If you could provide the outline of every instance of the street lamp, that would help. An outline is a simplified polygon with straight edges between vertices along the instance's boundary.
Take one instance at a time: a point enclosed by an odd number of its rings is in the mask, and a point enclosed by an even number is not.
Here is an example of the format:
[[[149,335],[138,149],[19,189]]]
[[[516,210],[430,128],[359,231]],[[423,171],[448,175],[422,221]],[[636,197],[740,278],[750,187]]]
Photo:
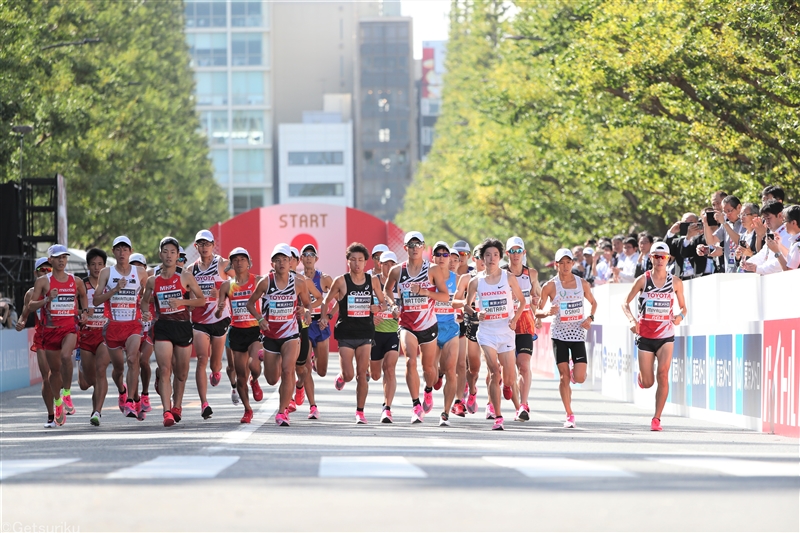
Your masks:
[[[22,181],[23,175],[22,171],[23,149],[24,138],[25,134],[33,132],[33,126],[29,125],[17,125],[12,127],[12,132],[19,134],[20,140],[20,159],[19,163],[20,175],[20,184]]]

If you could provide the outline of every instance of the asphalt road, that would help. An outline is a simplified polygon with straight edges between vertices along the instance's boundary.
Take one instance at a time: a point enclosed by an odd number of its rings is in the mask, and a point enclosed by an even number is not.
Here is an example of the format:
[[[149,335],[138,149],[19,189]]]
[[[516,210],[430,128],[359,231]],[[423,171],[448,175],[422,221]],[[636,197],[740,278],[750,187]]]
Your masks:
[[[369,426],[354,425],[355,383],[338,392],[332,385],[339,365],[333,360],[328,377],[316,379],[321,420],[306,420],[307,402],[293,415],[291,428],[275,427],[273,420],[278,398],[262,379],[265,395],[250,426],[239,424],[242,408],[231,405],[226,379],[209,393],[214,417],[203,421],[192,378],[187,389],[183,422],[169,429],[161,426],[160,403],[153,392],[153,413],[143,422],[123,417],[116,406],[116,394],[108,396],[101,428],[89,426],[90,394],[72,387],[77,413],[61,428],[43,429],[45,415],[38,387],[0,394],[0,519],[2,531],[239,530],[340,530],[405,531],[474,530],[625,530],[800,531],[800,454],[797,440],[675,417],[664,417],[662,433],[649,432],[650,413],[589,391],[574,391],[577,429],[562,429],[563,411],[555,381],[535,380],[531,395],[532,421],[514,423],[511,403],[507,401],[506,432],[492,432],[482,410],[465,418],[451,417],[452,428],[437,427],[442,396],[424,424],[412,426],[401,361],[394,425],[379,424],[381,385],[372,381],[366,410]],[[486,389],[479,387],[479,404],[486,404]]]

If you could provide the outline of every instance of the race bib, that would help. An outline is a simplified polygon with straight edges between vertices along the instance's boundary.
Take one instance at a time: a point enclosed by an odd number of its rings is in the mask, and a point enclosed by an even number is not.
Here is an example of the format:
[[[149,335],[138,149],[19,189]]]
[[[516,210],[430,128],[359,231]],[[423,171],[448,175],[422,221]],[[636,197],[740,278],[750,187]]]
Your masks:
[[[560,322],[568,322],[583,321],[583,302],[579,301],[575,301],[573,302],[560,302],[559,307],[559,318]]]
[[[499,299],[482,299],[480,302],[480,309],[485,312],[484,321],[509,319],[509,311],[506,298],[501,298]]]
[[[289,322],[294,320],[294,304],[293,300],[278,301],[274,300],[270,300],[269,305],[269,320],[275,322]]]
[[[62,295],[60,294],[50,302],[50,311],[52,316],[67,316],[75,314],[75,295]]]
[[[450,295],[449,301],[443,302],[436,301],[434,305],[434,310],[435,314],[440,315],[456,315],[456,310],[452,306],[453,295]]]
[[[348,295],[347,300],[348,309],[347,310],[347,316],[353,318],[361,318],[370,316],[370,312],[371,300],[370,296],[352,295]]]
[[[670,313],[672,305],[671,300],[655,300],[649,299],[645,301],[644,320],[661,321],[661,322],[670,320]]]
[[[428,296],[421,296],[417,294],[412,294],[410,290],[404,290],[402,294],[403,296],[403,307],[404,311],[423,311],[427,309],[428,300]]]
[[[180,290],[160,292],[157,295],[159,306],[160,314],[172,314],[180,312],[184,309],[182,305],[174,309],[170,307],[169,302],[170,299],[182,299],[182,294]]]

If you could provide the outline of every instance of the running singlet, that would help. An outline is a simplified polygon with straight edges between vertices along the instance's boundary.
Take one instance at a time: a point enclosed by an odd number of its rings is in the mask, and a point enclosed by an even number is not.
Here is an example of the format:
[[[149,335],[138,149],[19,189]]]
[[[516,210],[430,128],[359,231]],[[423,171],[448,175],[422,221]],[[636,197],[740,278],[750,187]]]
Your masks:
[[[515,277],[525,298],[524,306],[524,310],[517,322],[515,329],[516,334],[535,334],[535,321],[531,309],[533,288],[530,276],[530,272],[527,266],[523,266],[521,274]],[[515,299],[514,304],[515,312],[520,304]],[[502,267],[510,272],[507,266]]]
[[[247,282],[242,285],[237,284],[235,278],[229,279],[229,288],[228,297],[230,302],[231,326],[237,328],[249,328],[258,326],[258,322],[247,309],[246,305],[250,297],[255,290],[257,284],[255,275],[250,273]],[[261,308],[261,300],[255,302],[256,311],[260,312]]]
[[[476,300],[480,302],[480,310],[486,313],[480,323],[480,329],[482,333],[503,333],[510,332],[508,325],[514,314],[513,295],[508,282],[508,272],[501,269],[501,277],[497,284],[489,284],[486,280],[486,273],[484,272],[478,275],[478,282]]]
[[[673,303],[674,291],[672,274],[668,273],[663,288],[656,287],[652,279],[652,271],[646,271],[645,276],[645,286],[639,297],[638,310],[639,336],[648,339],[662,339],[674,336],[673,313]]]
[[[84,280],[87,296],[87,300],[90,306],[89,308],[92,312],[87,321],[84,327],[87,328],[102,328],[108,320],[104,312],[104,305],[96,306],[92,307],[92,303],[95,290],[88,278]]]
[[[552,339],[570,342],[578,342],[585,341],[585,329],[580,326],[584,319],[584,295],[582,279],[575,276],[576,288],[568,289],[564,288],[558,276],[554,276],[553,281],[555,285],[556,293],[552,303],[557,309],[557,313],[553,318],[551,334]]]
[[[74,276],[71,274],[67,274],[68,278],[65,282],[60,282],[55,279],[52,272],[47,274],[51,292],[55,288],[58,292],[58,296],[45,306],[45,326],[54,327],[74,327],[76,324],[77,300],[77,288]]]
[[[390,307],[383,311],[379,311],[376,315],[377,318],[381,319],[381,322],[375,326],[375,331],[385,333],[397,333],[398,321],[394,317]],[[381,274],[375,277],[377,277],[382,286],[386,283]],[[395,292],[393,296],[395,302],[399,302],[399,295]],[[375,302],[378,306],[377,296],[375,296]]]
[[[449,272],[449,277],[446,283],[449,295],[449,301],[445,302],[434,301],[434,310],[436,318],[439,323],[455,321],[456,311],[452,306],[453,299],[457,286],[457,275],[453,272]]]
[[[322,275],[321,271],[315,270],[312,280],[317,289],[322,295],[322,300],[323,302],[328,293],[323,293],[321,285],[321,281]],[[321,303],[320,306],[313,308],[311,311],[312,320],[320,320],[322,312]]]
[[[265,314],[268,328],[264,335],[269,338],[280,339],[299,334],[298,321],[296,317],[297,304],[296,279],[293,273],[289,272],[289,280],[285,288],[279,289],[276,284],[275,273],[271,272],[269,276],[269,284],[268,289],[262,297],[262,309]]]
[[[373,300],[372,279],[370,275],[366,274],[364,284],[355,284],[352,280],[350,273],[343,275],[346,286],[346,293],[339,303],[339,311],[338,320],[335,328],[337,339],[370,339],[374,337],[374,323],[372,318],[371,307]]]
[[[227,306],[223,310],[220,320],[215,317],[216,307],[218,302],[217,299],[211,296],[211,289],[214,288],[218,291],[225,280],[219,273],[219,267],[221,260],[220,256],[214,254],[211,264],[207,269],[203,270],[199,260],[192,265],[192,273],[204,295],[206,300],[205,306],[192,309],[191,318],[193,323],[212,324],[231,316]]]
[[[163,275],[160,274],[155,277],[153,291],[153,295],[159,320],[170,321],[189,321],[190,317],[188,309],[184,304],[174,309],[170,307],[168,300],[173,299],[183,299],[186,289],[183,285],[181,279],[181,274],[176,272],[168,279],[164,279]]]
[[[126,286],[105,302],[105,316],[113,321],[131,321],[139,319],[141,315],[139,307],[139,296],[141,288],[141,282],[139,278],[138,269],[134,266],[130,266],[131,271],[129,275],[124,276],[127,280]],[[118,282],[123,276],[115,267],[110,267],[109,278],[104,292],[108,292],[114,290]]]
[[[407,262],[402,263],[400,276],[398,284],[402,303],[402,308],[399,320],[400,327],[413,331],[423,331],[432,327],[437,323],[433,305],[434,301],[427,296],[411,293],[411,284],[419,283],[421,289],[435,290],[435,286],[429,282],[429,261],[423,261],[422,267],[418,275],[412,278],[409,274],[407,268]]]

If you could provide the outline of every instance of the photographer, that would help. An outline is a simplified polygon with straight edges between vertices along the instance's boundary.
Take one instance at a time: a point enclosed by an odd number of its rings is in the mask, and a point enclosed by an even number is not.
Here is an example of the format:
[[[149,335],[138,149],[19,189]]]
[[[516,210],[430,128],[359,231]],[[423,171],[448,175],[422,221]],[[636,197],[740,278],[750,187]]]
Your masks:
[[[740,218],[743,232],[740,238],[739,245],[736,250],[735,255],[736,263],[738,268],[737,272],[744,272],[743,265],[743,261],[754,255],[761,249],[763,242],[758,236],[756,232],[756,219],[761,223],[759,206],[753,203],[742,204]]]
[[[736,250],[739,245],[741,235],[744,231],[740,218],[741,204],[737,196],[726,196],[722,201],[722,211],[714,211],[713,216],[716,227],[706,223],[704,235],[706,240],[709,245],[719,246],[721,250],[720,255],[722,262],[718,269],[727,273],[737,272],[738,268],[736,261]]]
[[[787,255],[782,255],[777,258],[781,266],[784,271],[800,268],[800,206],[796,205],[787,206],[783,211],[783,218],[786,231],[790,236],[790,240],[791,244]],[[770,243],[774,243],[774,241],[770,241]]]
[[[761,222],[756,221],[755,228],[759,239],[759,228],[764,228],[766,243],[758,253],[744,263],[743,267],[745,271],[766,274],[781,272],[783,269],[778,259],[782,255],[786,257],[791,238],[783,222],[783,204],[776,200],[769,200],[762,207],[760,211],[761,217]]]
[[[670,248],[671,255],[675,258],[675,274],[683,280],[691,279],[697,276],[706,275],[709,261],[707,257],[697,255],[697,246],[706,244],[703,234],[704,230],[703,224],[694,213],[685,213],[680,221],[675,223],[667,233],[664,240]],[[713,274],[713,260],[711,265]]]

